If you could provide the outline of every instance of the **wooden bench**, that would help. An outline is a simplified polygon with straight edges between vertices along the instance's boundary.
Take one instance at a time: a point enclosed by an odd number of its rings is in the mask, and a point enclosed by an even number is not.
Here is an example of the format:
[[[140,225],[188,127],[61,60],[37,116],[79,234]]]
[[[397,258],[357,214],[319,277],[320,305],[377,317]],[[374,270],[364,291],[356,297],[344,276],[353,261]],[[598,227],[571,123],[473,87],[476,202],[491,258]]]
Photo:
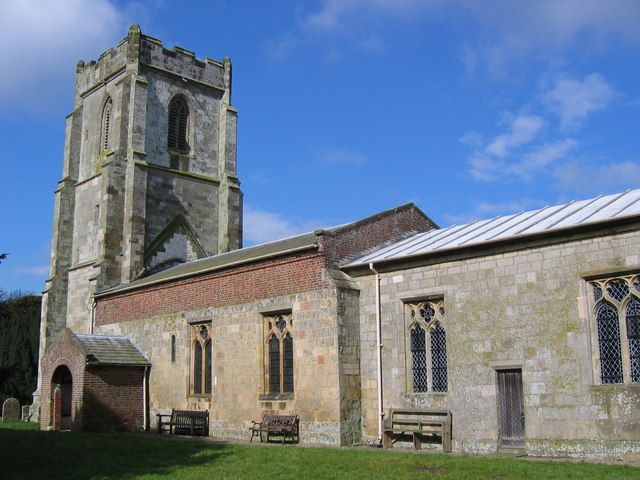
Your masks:
[[[270,415],[264,414],[261,422],[252,421],[250,444],[255,436],[259,436],[261,442],[263,442],[263,433],[266,433],[266,442],[268,443],[271,435],[282,436],[283,446],[287,437],[291,438],[291,442],[299,442],[299,419],[298,415]]]
[[[385,448],[391,448],[399,436],[411,435],[413,440],[413,445],[415,449],[421,449],[421,437],[427,437],[437,436],[441,437],[443,452],[447,453],[451,452],[451,412],[447,410],[421,409],[392,409],[384,422],[384,429],[383,444]]]
[[[158,433],[161,434],[166,430],[170,434],[197,436],[208,436],[209,428],[209,411],[203,411],[181,410],[172,409],[171,415],[157,413],[158,421]]]

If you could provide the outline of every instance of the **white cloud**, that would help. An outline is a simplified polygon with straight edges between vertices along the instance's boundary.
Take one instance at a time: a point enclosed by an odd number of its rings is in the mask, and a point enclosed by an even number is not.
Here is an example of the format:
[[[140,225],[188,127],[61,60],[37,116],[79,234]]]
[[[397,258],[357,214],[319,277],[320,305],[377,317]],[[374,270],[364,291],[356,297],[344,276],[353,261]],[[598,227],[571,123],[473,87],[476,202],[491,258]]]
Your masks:
[[[503,215],[514,214],[524,210],[534,208],[540,204],[540,202],[536,200],[526,198],[521,200],[504,202],[499,203],[481,202],[475,206],[475,211],[484,215],[494,215],[499,214]]]
[[[502,158],[506,156],[510,149],[519,147],[532,141],[538,134],[544,126],[544,122],[541,117],[534,115],[518,115],[512,122],[508,133],[498,135],[485,149],[486,153]]]
[[[561,188],[588,193],[602,193],[607,190],[620,190],[626,188],[637,188],[640,184],[640,162],[626,161],[606,163],[594,163],[583,161],[576,161],[564,165],[557,169],[556,173],[556,177]]]
[[[551,143],[542,145],[537,147],[532,151],[524,155],[522,159],[510,165],[507,169],[508,172],[525,179],[529,178],[562,159],[566,158],[567,155],[578,147],[579,143],[572,138],[568,138]]]
[[[250,205],[246,204],[244,208],[243,220],[244,224],[244,230],[243,232],[245,241],[248,245],[252,245],[267,242],[284,238],[311,231],[322,226],[321,222],[301,220],[286,217],[278,213],[270,212],[256,208]]]
[[[435,22],[450,21],[471,23],[478,36],[469,44],[460,46],[460,52],[468,73],[472,74],[483,67],[493,73],[504,73],[505,66],[514,60],[528,62],[533,58],[547,58],[555,56],[572,47],[602,51],[615,39],[634,44],[640,42],[640,29],[636,28],[640,20],[640,2],[633,0],[619,0],[612,2],[589,0],[538,0],[534,1],[488,0],[482,2],[468,0],[323,0],[317,9],[302,18],[302,34],[322,35],[326,38],[340,38],[365,48],[368,44],[362,40],[369,36],[377,39],[376,44],[382,44],[390,25],[402,22]]]
[[[289,34],[277,39],[267,39],[264,44],[263,48],[267,56],[270,59],[274,61],[281,61],[289,57],[292,51],[299,45],[299,41],[293,36]]]
[[[483,136],[477,132],[472,131],[467,133],[460,137],[459,142],[465,145],[478,148],[483,142]]]
[[[544,0],[530,1],[488,0],[481,2],[470,0],[461,0],[455,3],[462,17],[471,15],[480,28],[480,41],[463,51],[463,58],[469,71],[469,62],[476,66],[480,64],[494,74],[504,74],[505,66],[512,61],[529,62],[533,59],[554,57],[573,47],[579,47],[582,51],[589,50],[603,51],[615,40],[636,44],[640,41],[640,29],[636,28],[640,20],[640,3],[635,0],[620,0],[613,2],[589,0]]]
[[[361,154],[341,149],[332,149],[322,153],[318,157],[319,162],[324,164],[341,165],[361,165],[367,162],[367,158]]]
[[[116,41],[127,33],[124,15],[110,0],[3,0],[0,18],[0,43],[3,47],[3,53],[0,57],[0,106],[17,105],[40,109],[49,107],[62,98],[71,99],[76,64],[78,60],[96,58],[107,46],[115,46]]]
[[[543,102],[559,117],[562,128],[574,128],[580,125],[590,114],[607,108],[615,98],[616,92],[608,83],[603,75],[597,73],[593,73],[580,80],[565,78],[559,79],[551,90],[543,94]]]
[[[41,265],[37,266],[27,267],[15,268],[13,273],[20,274],[25,274],[37,276],[48,276],[50,269],[49,265]]]

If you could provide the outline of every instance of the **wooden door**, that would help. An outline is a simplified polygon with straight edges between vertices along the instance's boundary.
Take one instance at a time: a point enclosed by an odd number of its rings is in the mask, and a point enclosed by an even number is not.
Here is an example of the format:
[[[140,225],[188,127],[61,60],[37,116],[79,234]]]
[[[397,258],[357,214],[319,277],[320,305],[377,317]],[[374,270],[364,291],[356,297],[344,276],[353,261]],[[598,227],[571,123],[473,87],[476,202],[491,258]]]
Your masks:
[[[499,432],[499,442],[500,446],[509,447],[517,447],[523,445],[525,436],[525,421],[523,399],[522,372],[521,369],[497,370],[497,388]]]

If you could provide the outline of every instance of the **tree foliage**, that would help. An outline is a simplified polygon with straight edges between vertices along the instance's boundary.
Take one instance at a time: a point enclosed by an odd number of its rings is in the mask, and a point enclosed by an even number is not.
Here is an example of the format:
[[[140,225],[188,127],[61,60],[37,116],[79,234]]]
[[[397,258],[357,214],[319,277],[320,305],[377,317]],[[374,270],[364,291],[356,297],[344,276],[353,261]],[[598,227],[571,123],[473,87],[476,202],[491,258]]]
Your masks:
[[[32,394],[36,388],[39,339],[41,296],[16,292],[9,295],[0,290],[0,402],[12,396],[18,399],[22,405],[31,403]]]

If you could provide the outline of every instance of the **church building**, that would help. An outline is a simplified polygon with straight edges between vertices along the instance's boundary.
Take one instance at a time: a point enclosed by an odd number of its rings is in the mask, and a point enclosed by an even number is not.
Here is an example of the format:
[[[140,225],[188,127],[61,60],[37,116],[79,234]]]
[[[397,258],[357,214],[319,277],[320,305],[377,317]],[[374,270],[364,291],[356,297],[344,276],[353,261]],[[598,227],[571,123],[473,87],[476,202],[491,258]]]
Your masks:
[[[198,60],[192,52],[176,46],[171,51],[133,25],[126,38],[95,61],[78,64],[74,108],[67,118],[63,175],[56,191],[51,273],[43,300],[39,380],[33,408],[43,429],[108,430],[154,429],[157,414],[177,409],[208,410],[211,436],[248,440],[251,423],[266,413],[300,415],[300,443],[338,446],[381,442],[381,422],[391,409],[420,407],[451,412],[453,452],[483,454],[514,447],[530,455],[629,459],[640,458],[640,189],[442,229],[413,204],[401,205],[353,222],[242,249],[242,197],[236,172],[236,112],[231,103],[231,60]]]

